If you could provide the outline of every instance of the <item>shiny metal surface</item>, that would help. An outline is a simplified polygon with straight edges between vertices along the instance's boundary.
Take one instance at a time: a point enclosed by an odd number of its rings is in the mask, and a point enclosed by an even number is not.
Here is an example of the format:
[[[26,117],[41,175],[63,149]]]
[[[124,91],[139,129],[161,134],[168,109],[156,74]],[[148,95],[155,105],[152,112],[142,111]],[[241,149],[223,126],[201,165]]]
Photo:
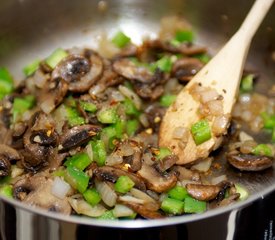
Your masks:
[[[252,4],[252,0],[235,0],[227,1],[209,0],[205,1],[195,0],[161,0],[157,1],[135,0],[113,0],[105,1],[108,7],[105,11],[100,10],[99,1],[89,0],[76,1],[72,0],[46,0],[42,1],[34,0],[1,0],[0,5],[0,66],[7,66],[19,81],[22,77],[21,70],[24,65],[37,58],[43,58],[58,47],[68,48],[74,46],[87,46],[96,48],[99,37],[104,31],[109,36],[119,28],[129,35],[136,43],[140,43],[144,36],[154,37],[158,31],[160,19],[165,16],[179,14],[188,19],[195,28],[198,41],[208,47],[213,55],[221,45],[234,33]],[[117,221],[100,221],[93,219],[81,217],[69,217],[43,211],[39,209],[33,209],[20,203],[5,199],[1,199],[0,217],[5,206],[14,206],[17,210],[22,209],[32,216],[47,221],[56,221],[50,219],[63,220],[61,221],[98,226],[132,228],[139,228],[157,226],[170,225],[198,220],[225,213],[244,206],[264,196],[275,189],[275,166],[260,174],[240,173],[226,165],[220,172],[226,172],[230,180],[241,183],[247,187],[251,194],[250,198],[244,202],[223,208],[212,210],[199,215],[191,215],[160,220]],[[252,44],[248,59],[248,67],[260,72],[262,82],[257,84],[258,90],[264,93],[275,79],[274,72],[275,62],[274,58],[275,52],[275,6],[273,6],[257,34]],[[261,140],[266,140],[261,135]]]

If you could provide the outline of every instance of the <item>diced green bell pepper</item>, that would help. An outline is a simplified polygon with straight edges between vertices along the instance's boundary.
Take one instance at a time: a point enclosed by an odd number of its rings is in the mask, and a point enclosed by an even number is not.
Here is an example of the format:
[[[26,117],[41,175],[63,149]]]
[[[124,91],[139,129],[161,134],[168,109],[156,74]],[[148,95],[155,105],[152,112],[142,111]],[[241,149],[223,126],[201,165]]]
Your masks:
[[[128,98],[125,98],[124,103],[123,101],[123,106],[126,114],[132,116],[139,116],[140,114],[140,113],[136,107],[135,106],[133,102],[133,101]]]
[[[204,120],[199,121],[195,123],[191,126],[191,132],[194,140],[197,146],[198,145],[199,145],[210,139],[211,139],[211,129],[207,120],[204,119]]]
[[[100,202],[101,201],[101,197],[100,195],[95,188],[91,188],[93,189],[87,189],[83,194],[84,199],[91,205],[94,206]]]
[[[166,213],[175,215],[179,215],[183,213],[184,211],[184,202],[176,199],[173,199],[168,197],[164,199],[161,204],[161,209]]]
[[[120,31],[116,33],[114,37],[113,37],[111,41],[112,41],[113,44],[119,48],[123,48],[124,47],[129,43],[131,42],[131,39],[127,36],[121,31]]]
[[[252,74],[250,74],[246,76],[241,79],[240,90],[243,92],[249,92],[253,90],[253,85],[254,75]]]
[[[187,192],[186,188],[180,186],[176,186],[174,187],[168,191],[168,195],[170,198],[182,201],[188,196],[189,196],[188,192]]]
[[[52,68],[52,69],[55,68],[58,63],[63,59],[68,56],[68,52],[67,52],[64,50],[60,48],[57,48],[50,56],[45,59],[46,64]]]
[[[65,172],[65,177],[64,175],[65,181],[66,181],[75,189],[76,189],[81,193],[85,192],[86,188],[87,189],[89,181],[89,176],[87,175],[82,171],[74,167],[70,166],[68,166]]]
[[[82,171],[91,164],[92,160],[89,157],[87,153],[78,153],[69,158],[64,164],[64,165],[68,167],[69,166],[74,167]]]
[[[80,101],[80,105],[85,111],[94,113],[95,111],[96,113],[97,108],[95,104],[88,102]]]
[[[23,73],[24,71],[25,76],[29,76],[33,74],[39,67],[40,63],[40,61],[41,60],[37,59],[36,60],[29,64],[23,68]]]
[[[12,92],[14,88],[13,81],[13,79],[7,68],[3,67],[0,67],[0,100],[6,95]]]
[[[126,124],[126,132],[129,137],[135,136],[134,135],[138,129],[139,127],[139,121],[135,119],[131,120],[128,120]]]
[[[176,95],[166,94],[164,96],[163,94],[160,98],[160,105],[164,107],[168,107],[175,101],[177,96]]]
[[[98,121],[104,124],[109,124],[116,123],[119,118],[116,111],[116,107],[107,107],[109,108],[104,108],[98,111],[97,116]]]
[[[101,166],[105,165],[106,156],[107,156],[105,145],[103,141],[101,140],[94,140],[96,141],[91,141],[90,144],[92,145],[93,153],[93,157],[95,161],[96,161],[99,166]]]
[[[169,73],[171,71],[173,64],[173,63],[170,56],[163,56],[163,57],[154,63],[154,67],[157,68],[158,68],[163,72]]]
[[[1,187],[0,188],[0,195],[2,195],[9,198],[13,198],[13,189],[12,185],[5,185]]]
[[[236,190],[236,192],[240,194],[239,200],[243,201],[244,200],[248,198],[249,194],[247,190],[242,186],[238,184],[235,184]]]
[[[265,144],[260,144],[258,145],[252,149],[252,153],[255,155],[262,155],[272,157],[273,155],[272,149],[267,145]]]
[[[206,206],[207,206],[205,201],[200,201],[195,199],[191,197],[186,197],[184,202],[185,202],[184,208],[184,212],[189,213],[201,213],[205,211],[206,211]]]
[[[159,150],[159,151],[156,155],[157,160],[160,160],[166,157],[167,156],[172,154],[171,150],[168,148],[164,147],[160,147]]]
[[[17,118],[25,112],[33,107],[35,103],[35,97],[31,95],[28,95],[23,98],[19,98],[19,97],[14,98],[13,106],[12,110],[13,116],[13,122],[16,122]]]
[[[68,122],[70,127],[77,126],[77,125],[81,125],[85,124],[85,119],[81,116],[80,115],[76,108],[65,106],[66,114],[66,118]]]
[[[275,128],[275,115],[270,115],[266,112],[263,112],[260,114],[263,120],[264,126],[264,128],[268,129],[272,129]]]
[[[181,31],[177,31],[175,35],[174,39],[172,39],[171,44],[176,47],[180,45],[181,43],[185,42],[189,42],[189,43],[194,41],[194,35],[192,31],[190,30],[179,30]]]
[[[132,189],[135,184],[128,176],[120,176],[117,180],[114,186],[115,190],[120,193],[126,193],[130,190]]]
[[[113,220],[117,219],[114,215],[112,210],[108,210],[110,211],[107,211],[102,215],[96,219],[107,220]]]

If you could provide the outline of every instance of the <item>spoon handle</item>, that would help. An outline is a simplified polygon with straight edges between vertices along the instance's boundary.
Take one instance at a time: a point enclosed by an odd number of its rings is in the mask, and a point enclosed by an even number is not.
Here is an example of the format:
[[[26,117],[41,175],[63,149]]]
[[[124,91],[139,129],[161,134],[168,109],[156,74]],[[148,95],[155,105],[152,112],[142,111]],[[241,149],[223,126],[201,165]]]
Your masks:
[[[240,34],[246,37],[247,39],[247,41],[252,41],[251,40],[258,28],[266,14],[272,5],[274,1],[275,0],[257,0],[253,5],[246,18],[245,19],[238,32],[238,34]]]

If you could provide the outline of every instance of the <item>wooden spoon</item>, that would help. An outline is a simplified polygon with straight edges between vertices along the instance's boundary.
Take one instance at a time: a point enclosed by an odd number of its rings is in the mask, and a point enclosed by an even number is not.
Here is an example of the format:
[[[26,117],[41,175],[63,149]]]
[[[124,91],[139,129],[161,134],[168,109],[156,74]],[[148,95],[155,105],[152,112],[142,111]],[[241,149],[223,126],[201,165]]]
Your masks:
[[[198,159],[207,157],[211,151],[218,147],[221,142],[222,135],[226,134],[231,116],[231,111],[236,99],[243,70],[244,64],[252,38],[272,4],[274,0],[257,0],[250,11],[240,28],[237,32],[208,64],[203,67],[197,74],[184,88],[179,94],[174,102],[167,111],[162,121],[159,136],[159,145],[169,147],[179,157],[178,164],[185,164],[194,161]],[[202,116],[199,110],[204,106],[201,101],[199,96],[194,96],[194,89],[201,85],[203,89],[213,90],[218,93],[223,109],[218,117],[210,114],[206,116]],[[211,128],[211,138],[208,140],[198,145],[197,146],[190,131],[192,125],[203,118],[207,119]],[[219,116],[224,122],[224,130],[218,134],[213,132],[213,123]]]

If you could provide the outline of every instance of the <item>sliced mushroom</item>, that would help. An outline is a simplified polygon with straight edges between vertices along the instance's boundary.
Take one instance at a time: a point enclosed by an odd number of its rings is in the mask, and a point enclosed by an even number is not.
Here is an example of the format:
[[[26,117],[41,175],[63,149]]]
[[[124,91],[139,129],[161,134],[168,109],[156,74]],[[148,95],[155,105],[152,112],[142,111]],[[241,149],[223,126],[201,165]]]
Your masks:
[[[55,146],[57,143],[58,135],[54,129],[54,131],[45,129],[44,129],[37,131],[33,131],[31,134],[30,139],[32,143],[36,143],[43,146]]]
[[[160,172],[164,172],[169,169],[178,161],[178,157],[175,155],[169,155],[167,156],[161,160],[156,162],[154,165],[155,168]]]
[[[194,184],[186,184],[186,188],[188,193],[194,198],[198,200],[205,201],[209,201],[215,199],[221,190],[221,187],[216,185],[212,185]]]
[[[113,167],[107,166],[102,166],[104,167],[99,167],[94,170],[94,173],[97,178],[102,181],[109,181],[114,183],[120,176],[127,176],[135,183],[135,187],[141,190],[145,191],[146,189],[145,183],[144,183],[142,179],[141,179],[136,175],[127,171]]]
[[[187,82],[192,79],[195,74],[203,67],[203,65],[201,61],[195,58],[181,58],[174,63],[172,70],[172,76],[176,78],[180,81],[183,82]]]
[[[44,173],[32,176],[29,175],[25,177],[25,179],[19,181],[14,185],[13,194],[15,198],[20,200],[30,205],[40,207],[48,210],[62,213],[68,215],[71,213],[71,207],[67,199],[68,198],[61,199],[57,198],[52,194],[53,180],[47,176],[48,174],[44,175]]]
[[[141,178],[145,180],[147,188],[156,192],[161,193],[166,191],[175,186],[177,181],[177,177],[173,174],[161,173],[154,168],[154,166],[151,166],[145,163],[143,163],[141,168],[137,173]]]
[[[179,181],[188,180],[198,182],[200,181],[200,174],[198,172],[194,171],[193,171],[182,166],[173,166],[172,171],[174,171]]]
[[[3,177],[7,176],[10,174],[11,166],[11,161],[17,161],[21,159],[22,158],[20,154],[14,149],[6,145],[2,144],[0,144],[0,178]]]
[[[60,138],[60,144],[58,147],[59,151],[62,152],[67,150],[81,145],[86,143],[102,129],[99,126],[86,124],[88,125],[86,125],[76,126],[67,130]]]
[[[163,42],[159,40],[151,40],[153,41],[148,41],[147,44],[149,48],[162,51],[167,51],[173,53],[181,53],[185,55],[190,56],[198,54],[205,53],[207,48],[194,45],[191,43],[183,43],[177,46],[170,44],[172,43],[167,42]]]
[[[73,92],[85,92],[98,80],[102,73],[103,67],[103,63],[100,57],[96,53],[89,51],[84,52],[84,56],[75,54],[68,56],[61,61],[56,67],[52,73],[52,79],[60,78],[65,80],[69,85],[69,90]]]
[[[132,209],[136,212],[143,217],[147,219],[155,219],[164,218],[164,216],[162,214],[155,210],[145,205],[133,202],[127,201],[122,200],[122,198],[120,198],[117,200]]]
[[[229,154],[228,156],[227,154],[227,159],[230,164],[236,168],[242,171],[261,171],[266,169],[272,167],[273,163],[273,158],[271,158],[267,156],[261,156],[249,154],[240,154],[232,155],[234,154]]]
[[[150,127],[154,129],[154,131],[158,132],[160,125],[162,119],[166,111],[164,107],[161,107],[155,104],[153,104],[149,106],[145,109],[146,116],[148,120],[149,124]]]
[[[229,196],[229,197],[222,200],[218,205],[219,206],[227,206],[233,203],[234,203],[239,199],[240,195],[239,193],[236,193]]]

